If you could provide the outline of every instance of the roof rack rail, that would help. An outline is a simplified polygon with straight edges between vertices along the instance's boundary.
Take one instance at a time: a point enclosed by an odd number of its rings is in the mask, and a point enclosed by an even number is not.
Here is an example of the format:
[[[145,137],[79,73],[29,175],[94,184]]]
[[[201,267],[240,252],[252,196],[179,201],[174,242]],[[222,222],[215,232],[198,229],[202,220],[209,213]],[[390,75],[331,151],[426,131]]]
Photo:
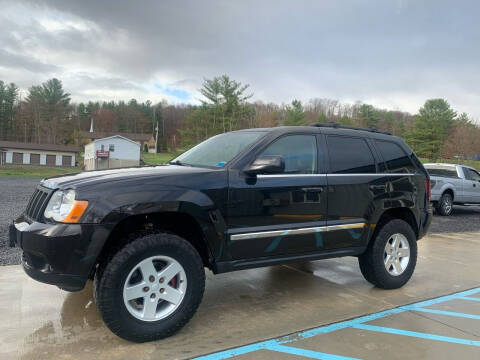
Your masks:
[[[391,133],[383,131],[381,131],[375,128],[364,128],[349,126],[342,125],[338,123],[332,122],[328,122],[330,123],[317,123],[311,124],[311,126],[318,127],[319,127],[339,128],[344,129],[357,130],[366,131],[388,135],[392,135]]]

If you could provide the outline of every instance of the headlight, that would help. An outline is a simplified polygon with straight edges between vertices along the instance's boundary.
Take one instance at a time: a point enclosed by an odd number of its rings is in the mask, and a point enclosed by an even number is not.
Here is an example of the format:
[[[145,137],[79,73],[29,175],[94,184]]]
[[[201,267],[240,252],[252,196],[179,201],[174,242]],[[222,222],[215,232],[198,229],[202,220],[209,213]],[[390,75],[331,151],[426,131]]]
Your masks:
[[[75,200],[76,194],[74,190],[57,190],[52,196],[45,210],[44,215],[46,219],[52,219],[56,221],[69,223],[72,222],[78,222],[78,221],[88,205],[88,201],[79,201]]]

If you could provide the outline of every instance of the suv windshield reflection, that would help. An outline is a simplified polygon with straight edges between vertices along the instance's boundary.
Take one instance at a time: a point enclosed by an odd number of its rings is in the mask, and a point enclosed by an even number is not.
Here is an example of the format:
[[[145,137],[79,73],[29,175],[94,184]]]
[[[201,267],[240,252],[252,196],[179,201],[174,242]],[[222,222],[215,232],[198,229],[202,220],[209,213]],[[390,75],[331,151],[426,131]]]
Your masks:
[[[192,148],[171,161],[169,162],[172,164],[196,166],[219,167],[223,167],[237,155],[241,152],[248,146],[252,144],[258,139],[266,133],[258,131],[260,132],[247,131],[249,132],[236,132],[221,134],[208,139]]]

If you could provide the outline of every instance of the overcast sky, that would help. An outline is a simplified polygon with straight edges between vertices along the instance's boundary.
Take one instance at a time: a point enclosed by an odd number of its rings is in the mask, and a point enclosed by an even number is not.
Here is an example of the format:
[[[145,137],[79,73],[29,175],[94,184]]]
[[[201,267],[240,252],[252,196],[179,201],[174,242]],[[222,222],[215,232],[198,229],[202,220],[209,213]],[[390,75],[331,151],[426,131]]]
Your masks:
[[[14,82],[24,89],[53,77],[61,79],[74,101],[130,99],[134,97],[141,101],[197,102],[202,79],[226,73],[238,81],[250,84],[255,100],[289,102],[295,98],[305,101],[314,97],[338,99],[343,102],[363,101],[383,108],[405,110],[414,114],[427,98],[444,97],[459,112],[465,111],[476,119],[480,119],[480,27],[478,21],[479,1],[407,1],[403,0],[357,1],[328,0],[294,1],[265,0],[171,1],[45,1],[0,1],[0,80]]]

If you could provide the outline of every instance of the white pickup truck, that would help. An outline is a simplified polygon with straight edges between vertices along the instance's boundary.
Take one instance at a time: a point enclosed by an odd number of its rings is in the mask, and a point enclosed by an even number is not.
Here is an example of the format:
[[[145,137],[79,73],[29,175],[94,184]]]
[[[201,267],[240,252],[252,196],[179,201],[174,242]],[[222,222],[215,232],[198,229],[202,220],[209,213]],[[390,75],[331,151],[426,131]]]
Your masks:
[[[476,169],[464,165],[440,163],[429,163],[424,165],[430,175],[431,187],[431,199],[437,212],[441,215],[447,216],[452,213],[454,204],[459,204],[463,205],[470,204],[480,204],[480,174]]]

